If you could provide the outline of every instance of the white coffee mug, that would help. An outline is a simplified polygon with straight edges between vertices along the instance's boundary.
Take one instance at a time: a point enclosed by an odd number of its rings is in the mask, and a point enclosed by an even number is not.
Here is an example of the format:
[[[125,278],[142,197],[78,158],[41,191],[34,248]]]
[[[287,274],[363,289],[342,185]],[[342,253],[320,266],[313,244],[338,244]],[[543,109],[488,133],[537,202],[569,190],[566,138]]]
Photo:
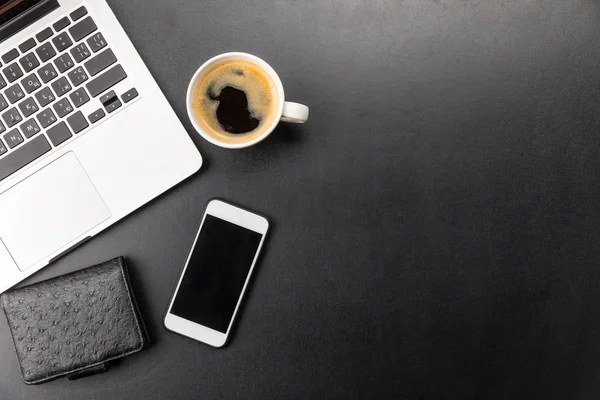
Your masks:
[[[233,149],[243,148],[251,146],[263,140],[271,134],[280,121],[295,123],[303,123],[307,121],[309,114],[309,108],[305,105],[293,102],[285,101],[284,91],[282,83],[279,77],[272,67],[265,61],[253,55],[241,52],[229,52],[214,57],[204,63],[195,73],[188,86],[186,101],[188,116],[197,132],[208,141],[218,146]],[[278,100],[276,116],[270,126],[266,127],[264,133],[246,142],[238,143],[230,143],[219,140],[202,129],[198,123],[194,114],[193,105],[193,93],[197,80],[206,70],[211,68],[214,64],[228,60],[244,60],[252,62],[256,64],[264,70],[270,77],[274,84],[278,94]]]

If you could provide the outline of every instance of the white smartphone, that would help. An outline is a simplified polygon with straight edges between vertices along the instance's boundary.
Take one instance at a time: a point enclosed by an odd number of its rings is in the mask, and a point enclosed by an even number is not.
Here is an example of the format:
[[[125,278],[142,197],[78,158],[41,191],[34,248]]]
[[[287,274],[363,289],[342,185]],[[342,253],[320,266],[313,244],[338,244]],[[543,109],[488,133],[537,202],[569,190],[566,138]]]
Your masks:
[[[208,202],[202,221],[186,263],[171,300],[164,319],[164,327],[171,331],[215,347],[223,347],[226,343],[260,252],[262,248],[269,225],[266,218],[216,199]]]

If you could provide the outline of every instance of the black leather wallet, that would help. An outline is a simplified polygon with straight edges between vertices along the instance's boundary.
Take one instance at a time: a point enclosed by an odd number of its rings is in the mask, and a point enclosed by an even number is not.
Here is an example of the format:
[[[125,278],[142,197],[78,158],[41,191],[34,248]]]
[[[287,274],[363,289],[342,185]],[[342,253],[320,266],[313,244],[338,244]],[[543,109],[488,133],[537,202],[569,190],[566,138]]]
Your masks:
[[[104,263],[36,284],[4,293],[1,298],[4,310],[13,339],[17,356],[24,382],[28,384],[37,384],[60,377],[66,376],[71,380],[108,371],[108,361],[119,359],[142,350],[148,343],[146,332],[129,283],[125,261],[121,256]]]

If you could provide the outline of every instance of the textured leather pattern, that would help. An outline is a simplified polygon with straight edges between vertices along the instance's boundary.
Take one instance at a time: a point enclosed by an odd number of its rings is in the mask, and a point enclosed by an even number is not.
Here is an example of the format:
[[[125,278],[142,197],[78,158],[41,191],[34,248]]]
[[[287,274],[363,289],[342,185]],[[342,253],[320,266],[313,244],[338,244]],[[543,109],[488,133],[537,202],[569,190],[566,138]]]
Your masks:
[[[7,292],[2,295],[2,303],[14,342],[17,356],[25,384],[35,384],[59,377],[72,374],[73,378],[106,371],[106,363],[141,350],[147,343],[145,332],[137,307],[130,289],[124,259],[120,257],[99,265],[26,287]]]

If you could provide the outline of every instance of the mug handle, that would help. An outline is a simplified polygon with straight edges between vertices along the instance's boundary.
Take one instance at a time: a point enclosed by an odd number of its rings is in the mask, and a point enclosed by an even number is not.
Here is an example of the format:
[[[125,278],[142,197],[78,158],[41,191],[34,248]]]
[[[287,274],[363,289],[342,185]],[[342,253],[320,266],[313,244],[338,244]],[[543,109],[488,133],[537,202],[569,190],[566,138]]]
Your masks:
[[[281,121],[293,123],[304,123],[307,121],[309,114],[309,108],[305,105],[293,102],[285,101],[282,114]]]

